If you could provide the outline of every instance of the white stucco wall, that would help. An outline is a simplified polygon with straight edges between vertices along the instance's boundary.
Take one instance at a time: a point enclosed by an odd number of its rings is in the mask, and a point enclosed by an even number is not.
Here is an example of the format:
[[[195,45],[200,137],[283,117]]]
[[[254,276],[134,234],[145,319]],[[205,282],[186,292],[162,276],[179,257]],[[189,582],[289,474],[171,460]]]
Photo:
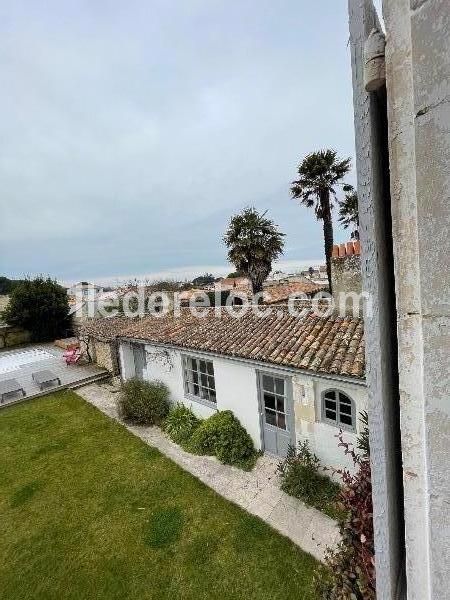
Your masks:
[[[175,404],[179,402],[191,407],[195,414],[201,418],[207,418],[217,410],[232,410],[251,436],[257,450],[262,446],[257,377],[258,372],[265,370],[248,363],[222,358],[159,347],[147,343],[146,347],[147,366],[144,379],[151,380],[159,379],[164,382],[170,390],[170,401]],[[307,439],[313,451],[320,459],[323,465],[351,469],[354,465],[338,446],[338,442],[335,436],[339,431],[337,427],[321,422],[321,393],[329,388],[338,389],[350,396],[355,403],[356,413],[367,410],[367,395],[365,386],[350,383],[303,375],[292,376],[296,435],[297,442]],[[202,357],[213,361],[217,396],[216,408],[207,406],[185,395],[183,382],[182,359],[183,354]],[[134,364],[131,346],[126,343],[121,343],[119,351],[122,376],[125,380],[134,376]],[[357,433],[346,432],[344,437],[355,444]],[[267,372],[277,374],[277,368],[267,366]],[[286,371],[279,374],[286,377]],[[360,428],[357,422],[357,432]]]
[[[238,363],[225,359],[214,359],[214,365],[216,381],[217,401],[219,411],[228,409],[233,411],[252,438],[257,449],[261,448],[260,416],[258,399],[257,376],[255,368],[248,365]]]
[[[321,397],[323,392],[330,389],[337,389],[345,393],[354,401],[357,418],[356,432],[344,431],[344,437],[346,441],[355,444],[360,429],[359,416],[360,411],[367,411],[367,392],[365,386],[344,382],[312,377],[307,375],[294,375],[293,380],[293,393],[297,443],[308,439],[311,448],[321,461],[323,465],[338,468],[347,468],[352,472],[354,466],[352,460],[344,454],[343,449],[338,447],[338,441],[335,436],[339,433],[339,428],[321,421]]]
[[[197,402],[193,402],[185,397],[183,382],[182,359],[182,354],[179,350],[162,349],[150,345],[146,345],[147,360],[146,379],[151,380],[157,379],[164,382],[170,390],[170,400],[173,404],[180,402],[192,407],[193,412],[199,417],[204,419],[212,415],[216,410]]]
[[[257,449],[261,449],[261,442],[258,401],[256,372],[255,368],[225,359],[213,358],[217,401],[217,408],[212,408],[185,396],[183,382],[182,359],[183,352],[173,349],[163,349],[147,344],[146,349],[147,357],[146,380],[158,379],[164,382],[170,390],[170,401],[174,403],[181,402],[190,407],[199,418],[206,418],[210,416],[217,410],[232,410],[241,423],[251,436]],[[121,343],[120,353],[123,378],[127,379],[134,376],[134,368],[132,351],[128,344]],[[192,356],[200,356],[194,353],[187,353]]]

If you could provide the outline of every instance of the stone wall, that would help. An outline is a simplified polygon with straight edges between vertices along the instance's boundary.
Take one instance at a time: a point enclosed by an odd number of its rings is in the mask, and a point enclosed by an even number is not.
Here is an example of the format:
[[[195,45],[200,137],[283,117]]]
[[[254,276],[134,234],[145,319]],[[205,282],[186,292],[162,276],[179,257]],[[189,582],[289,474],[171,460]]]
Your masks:
[[[7,325],[0,325],[0,349],[6,348],[28,343],[30,342],[30,334],[29,332],[18,327]]]
[[[116,344],[113,342],[103,342],[98,340],[94,340],[92,345],[93,347],[93,359],[99,367],[101,367],[107,370],[114,375],[118,375],[119,371]]]
[[[362,286],[360,247],[359,241],[351,241],[346,244],[334,245],[331,263],[332,293],[336,309],[341,313],[347,313],[351,311],[353,305],[351,300],[357,301],[358,313],[362,311],[362,302],[361,298]]]
[[[387,81],[392,210],[399,351],[399,376],[406,543],[406,563],[408,600],[436,600],[449,597],[450,544],[450,483],[449,470],[450,422],[450,319],[448,259],[450,251],[450,91],[450,13],[448,0],[384,0],[383,11],[386,27],[386,73]]]
[[[342,292],[354,292],[360,294],[362,290],[361,273],[361,263],[359,254],[351,256],[332,258],[332,274],[333,296],[337,293]]]

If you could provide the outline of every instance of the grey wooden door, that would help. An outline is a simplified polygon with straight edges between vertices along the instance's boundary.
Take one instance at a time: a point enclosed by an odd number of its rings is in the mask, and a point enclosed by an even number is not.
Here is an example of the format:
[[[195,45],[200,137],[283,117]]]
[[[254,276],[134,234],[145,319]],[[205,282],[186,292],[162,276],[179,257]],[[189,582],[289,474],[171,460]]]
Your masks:
[[[260,406],[263,436],[263,447],[264,451],[283,457],[286,456],[289,445],[295,443],[293,405],[290,379],[280,376],[276,376],[264,373],[259,373],[259,386]]]
[[[142,344],[132,344],[133,352],[135,372],[135,377],[142,380],[144,378],[144,374],[146,366],[146,361],[145,346]]]

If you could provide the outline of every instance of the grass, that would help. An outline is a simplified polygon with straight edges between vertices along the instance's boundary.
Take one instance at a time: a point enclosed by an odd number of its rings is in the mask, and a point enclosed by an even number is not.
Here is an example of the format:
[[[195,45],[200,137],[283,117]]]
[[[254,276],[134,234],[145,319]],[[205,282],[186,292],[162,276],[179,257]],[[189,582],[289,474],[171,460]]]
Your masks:
[[[171,461],[86,403],[73,392],[65,391],[1,410],[0,417],[1,460],[0,466],[0,600],[147,600],[258,599],[309,600],[315,597],[310,587],[316,561],[264,523],[219,496]]]

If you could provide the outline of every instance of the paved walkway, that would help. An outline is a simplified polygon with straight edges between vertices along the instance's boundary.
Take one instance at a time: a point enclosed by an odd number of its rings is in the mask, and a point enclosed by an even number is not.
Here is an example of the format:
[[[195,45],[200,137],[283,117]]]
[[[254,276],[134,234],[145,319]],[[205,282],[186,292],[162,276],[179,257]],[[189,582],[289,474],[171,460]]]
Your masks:
[[[251,513],[259,517],[303,549],[318,559],[323,560],[326,547],[338,543],[339,535],[336,523],[331,519],[316,509],[310,508],[300,501],[280,491],[275,471],[278,460],[266,455],[259,458],[253,471],[245,472],[237,468],[221,464],[215,457],[197,456],[187,453],[169,439],[158,427],[126,426],[130,431],[151,446],[155,447],[185,470],[191,473],[222,496],[235,503]],[[111,385],[94,383],[77,389],[78,394],[110,417],[120,421],[116,410],[117,388]]]

